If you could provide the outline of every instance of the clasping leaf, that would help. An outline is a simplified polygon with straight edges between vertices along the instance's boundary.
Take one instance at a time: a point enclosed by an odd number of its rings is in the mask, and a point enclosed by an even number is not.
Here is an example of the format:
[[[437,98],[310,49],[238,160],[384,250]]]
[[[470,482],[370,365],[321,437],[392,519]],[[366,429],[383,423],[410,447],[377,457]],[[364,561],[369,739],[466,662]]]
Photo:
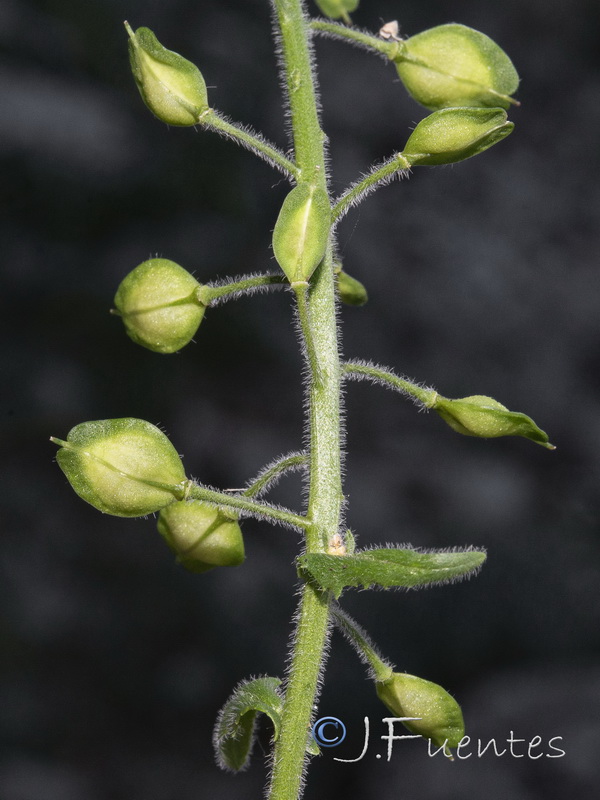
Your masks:
[[[316,582],[323,590],[330,591],[338,598],[345,587],[414,588],[447,582],[464,577],[476,571],[486,559],[485,552],[469,549],[458,551],[433,551],[425,552],[410,548],[380,548],[343,556],[320,554],[305,554],[298,559],[300,573]]]
[[[236,772],[245,769],[248,765],[255,738],[256,720],[258,713],[266,713],[270,718],[274,727],[274,740],[279,736],[282,700],[278,690],[282,680],[272,677],[264,676],[258,678],[242,681],[235,689],[219,713],[213,735],[213,744],[218,765],[223,769],[228,769]]]

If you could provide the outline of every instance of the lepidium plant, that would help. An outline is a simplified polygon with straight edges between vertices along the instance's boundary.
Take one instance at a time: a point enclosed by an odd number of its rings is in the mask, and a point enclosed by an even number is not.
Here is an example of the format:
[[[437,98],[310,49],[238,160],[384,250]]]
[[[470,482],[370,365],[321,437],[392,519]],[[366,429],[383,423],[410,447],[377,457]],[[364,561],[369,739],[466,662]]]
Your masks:
[[[77,494],[102,512],[128,518],[158,513],[158,529],[184,568],[199,573],[244,562],[244,546],[240,520],[248,515],[304,534],[304,548],[296,559],[301,599],[293,624],[289,667],[284,681],[268,675],[241,682],[220,711],[213,741],[219,766],[236,771],[245,768],[250,756],[258,713],[268,714],[274,726],[268,797],[272,800],[296,800],[302,792],[307,761],[319,751],[312,729],[330,629],[335,623],[366,665],[379,698],[395,716],[405,718],[407,728],[438,745],[449,758],[465,732],[460,706],[443,688],[423,678],[398,672],[382,657],[366,632],[339,606],[342,593],[350,587],[418,588],[462,578],[479,570],[486,553],[471,548],[428,552],[405,546],[386,545],[359,550],[344,524],[345,502],[342,481],[344,443],[340,412],[341,393],[348,380],[367,380],[399,392],[423,409],[433,409],[458,433],[477,437],[522,436],[551,449],[547,436],[526,414],[513,412],[492,398],[476,394],[453,400],[371,362],[342,359],[339,322],[335,312],[340,301],[359,306],[368,300],[365,288],[343,270],[336,245],[336,225],[349,210],[394,177],[407,177],[413,167],[454,163],[479,154],[509,135],[514,125],[506,119],[519,78],[508,56],[484,34],[459,24],[441,25],[403,40],[394,21],[372,34],[353,27],[349,16],[359,0],[316,0],[320,10],[327,18],[309,19],[303,0],[272,0],[275,38],[292,138],[290,153],[284,153],[259,134],[226,118],[209,104],[205,82],[197,66],[163,46],[149,29],[127,27],[132,72],[144,102],[159,120],[175,126],[197,126],[221,134],[279,169],[292,184],[274,224],[272,247],[280,270],[201,285],[187,270],[170,260],[153,257],[126,275],[116,293],[114,313],[120,315],[128,335],[138,344],[163,355],[179,351],[194,337],[208,307],[259,291],[285,287],[294,299],[299,344],[306,365],[306,449],[274,460],[239,492],[218,491],[186,476],[178,452],[161,430],[143,419],[128,418],[85,422],[73,428],[65,440],[51,438],[60,447],[56,459]],[[316,68],[311,39],[318,34],[343,40],[389,60],[411,97],[432,112],[417,124],[402,148],[367,172],[337,198],[331,191],[326,148],[316,90]],[[283,473],[300,469],[306,478],[306,507],[296,512],[268,502],[264,497]]]

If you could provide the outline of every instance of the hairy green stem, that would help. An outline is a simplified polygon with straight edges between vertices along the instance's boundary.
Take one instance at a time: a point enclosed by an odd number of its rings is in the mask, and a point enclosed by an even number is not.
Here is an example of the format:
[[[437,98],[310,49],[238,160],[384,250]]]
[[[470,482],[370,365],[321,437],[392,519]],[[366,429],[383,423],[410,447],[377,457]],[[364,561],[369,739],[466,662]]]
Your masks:
[[[308,455],[305,453],[294,453],[281,459],[265,469],[253,480],[243,492],[244,496],[249,497],[256,497],[263,493],[270,485],[286,472],[308,466]]]
[[[269,519],[287,525],[304,530],[310,527],[310,520],[285,509],[259,501],[253,500],[243,495],[237,495],[220,492],[189,482],[185,488],[185,498],[204,501],[227,509],[243,511],[252,516]]]
[[[312,277],[310,294],[300,299],[299,311],[309,374],[309,435],[310,473],[308,515],[311,523],[306,532],[306,548],[308,552],[324,552],[329,538],[338,531],[342,504],[341,471],[340,387],[341,380],[332,253],[329,245],[326,255]],[[303,587],[283,708],[280,734],[274,750],[269,800],[296,800],[301,796],[312,719],[329,629],[329,598],[306,583]],[[296,163],[301,173],[301,180],[327,190],[324,136],[320,126],[308,26],[302,0],[272,0],[281,39],[282,60],[288,96]]]
[[[281,273],[273,274],[256,275],[248,278],[238,279],[214,286],[207,284],[203,285],[196,291],[196,295],[201,302],[205,305],[209,305],[216,301],[223,302],[229,299],[236,299],[242,294],[249,294],[257,290],[272,288],[282,288],[290,284],[287,278]]]
[[[332,219],[334,223],[345,215],[350,208],[362,201],[365,197],[378,188],[386,184],[397,175],[406,175],[411,165],[401,153],[397,153],[383,163],[374,166],[369,173],[350,187],[344,194],[339,197],[332,210]]]
[[[350,361],[343,364],[343,373],[346,377],[360,380],[366,379],[409,396],[428,408],[433,408],[439,393],[433,389],[425,387],[395,375],[392,371],[384,370],[369,363],[360,361],[354,362]]]
[[[317,33],[331,38],[348,41],[353,44],[367,50],[373,51],[391,60],[399,56],[404,48],[403,42],[394,40],[388,41],[368,33],[341,24],[318,19],[320,20],[312,20],[310,24],[311,29]]]
[[[272,0],[275,9],[277,23],[281,37],[283,66],[292,123],[292,130],[296,164],[300,171],[302,181],[324,188],[326,184],[325,164],[323,143],[325,136],[321,129],[316,98],[315,85],[307,19],[304,14],[303,0]]]
[[[362,661],[370,667],[376,681],[382,682],[391,678],[393,674],[393,669],[380,655],[367,633],[347,613],[343,611],[337,603],[332,603],[331,612],[335,624],[353,646]]]
[[[299,171],[295,163],[286,157],[284,153],[276,147],[268,142],[259,134],[250,130],[246,127],[232,122],[213,109],[209,109],[198,119],[200,124],[233,140],[256,154],[264,160],[290,177],[297,181],[299,177]]]
[[[306,357],[309,364],[310,373],[316,385],[321,385],[322,381],[322,377],[319,362],[319,357],[315,346],[309,301],[309,284],[305,282],[299,282],[293,286],[296,296],[298,316],[306,349]]]

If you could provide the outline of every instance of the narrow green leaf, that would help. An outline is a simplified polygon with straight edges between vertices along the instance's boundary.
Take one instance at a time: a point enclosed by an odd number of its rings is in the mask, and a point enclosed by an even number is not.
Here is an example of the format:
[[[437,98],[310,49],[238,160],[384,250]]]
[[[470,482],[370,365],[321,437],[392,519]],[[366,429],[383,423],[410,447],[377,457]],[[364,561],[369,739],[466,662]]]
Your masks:
[[[487,557],[484,552],[469,549],[461,551],[436,551],[424,552],[409,548],[383,548],[364,551],[348,556],[332,556],[324,554],[305,554],[299,558],[300,571],[308,575],[324,590],[332,591],[337,598],[345,587],[415,588],[462,578],[477,570]]]
[[[258,713],[266,713],[270,718],[274,727],[274,740],[278,738],[280,727],[280,720],[282,708],[282,699],[278,691],[282,680],[272,677],[265,676],[240,682],[219,713],[213,735],[213,742],[217,763],[223,769],[228,769],[236,772],[245,769],[248,765],[255,737],[256,719]]]

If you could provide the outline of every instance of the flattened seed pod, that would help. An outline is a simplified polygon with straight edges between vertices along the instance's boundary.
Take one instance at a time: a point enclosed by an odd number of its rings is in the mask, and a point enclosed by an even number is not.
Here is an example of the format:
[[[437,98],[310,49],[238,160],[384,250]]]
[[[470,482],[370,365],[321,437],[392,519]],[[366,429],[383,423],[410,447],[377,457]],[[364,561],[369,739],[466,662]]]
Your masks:
[[[192,275],[176,263],[167,259],[157,258],[145,261],[126,276],[119,286],[114,301],[117,310],[123,320],[127,333],[134,342],[155,352],[166,354],[176,352],[191,341],[203,318],[206,306],[199,299],[198,292],[200,285]]]
[[[128,23],[124,23],[130,38],[129,45],[129,53],[132,72],[143,101],[156,117],[171,125],[180,126],[192,126],[198,124],[199,116],[208,109],[208,102],[206,86],[202,75],[195,65],[177,53],[164,48],[151,30],[145,27],[139,28],[134,32]]]
[[[183,484],[186,478],[182,462],[177,452],[167,437],[160,429],[148,422],[133,417],[80,423],[70,431],[65,442],[52,437],[52,441],[61,447],[57,454],[57,462],[77,494],[100,511],[121,517],[139,517],[158,511],[183,493]]]
[[[331,223],[331,209],[327,194],[324,190],[305,184],[298,184],[285,198],[273,231],[273,249],[276,260],[291,283],[302,281],[308,281],[325,254]]]
[[[241,530],[236,518],[225,513],[214,507],[200,501],[179,501],[171,504],[160,511],[157,528],[169,546],[178,557],[178,561],[187,569],[196,573],[206,572],[218,566],[238,566],[245,560],[244,544]]]
[[[448,107],[480,106],[508,108],[510,104],[515,102],[510,96],[516,91],[519,81],[518,75],[509,57],[493,40],[478,31],[460,24],[446,24],[429,29],[404,41],[400,51],[395,59],[396,69],[407,90],[416,101],[433,110]]]
[[[466,108],[448,108],[435,112],[419,122],[407,142],[402,154],[411,165],[436,165],[453,163],[464,160],[483,152],[510,134],[515,126],[507,120],[506,112],[500,108]]]
[[[450,757],[450,748],[457,747],[464,734],[464,724],[462,712],[459,705],[449,693],[437,684],[409,674],[393,673],[392,677],[385,681],[376,683],[376,689],[379,699],[398,717],[414,717],[418,719],[403,723],[410,731],[431,740],[437,747],[444,747],[444,752]]]
[[[534,421],[524,413],[510,411],[502,404],[490,397],[478,395],[453,400],[437,395],[435,402],[431,407],[443,418],[446,423],[456,431],[464,435],[485,438],[495,438],[503,436],[523,436],[549,449],[555,449],[546,433],[538,427]]]

